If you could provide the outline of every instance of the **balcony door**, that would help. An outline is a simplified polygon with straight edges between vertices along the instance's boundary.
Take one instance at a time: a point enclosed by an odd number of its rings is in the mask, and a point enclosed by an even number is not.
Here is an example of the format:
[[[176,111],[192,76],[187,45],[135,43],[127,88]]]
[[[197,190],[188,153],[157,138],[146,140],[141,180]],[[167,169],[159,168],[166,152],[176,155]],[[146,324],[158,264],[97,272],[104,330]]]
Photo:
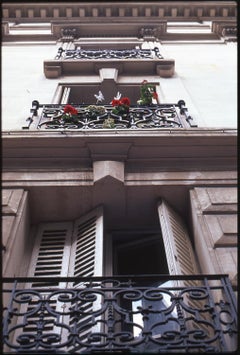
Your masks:
[[[159,230],[154,232],[140,231],[135,230],[126,232],[119,231],[113,235],[114,242],[113,243],[114,254],[113,261],[113,274],[118,275],[133,274],[137,275],[144,274],[161,274],[180,275],[199,274],[199,269],[189,234],[185,223],[178,213],[165,201],[161,200],[158,205],[158,213],[160,225]]]
[[[183,220],[169,205],[166,201],[161,200],[158,205],[158,212],[160,224],[159,231],[154,233],[132,232],[125,233],[118,232],[115,238],[114,249],[114,274],[146,275],[153,274],[186,275],[199,274],[199,270],[197,264],[194,252],[186,226]],[[130,321],[124,325],[124,330],[133,333],[137,340],[141,335],[141,328],[150,331],[154,339],[159,339],[169,332],[180,332],[176,307],[171,309],[171,296],[164,290],[162,299],[156,300],[143,296],[139,300],[135,301],[124,299],[119,300],[122,308],[128,309],[131,316]],[[162,289],[172,287],[186,287],[197,286],[193,281],[161,281],[160,277],[158,282],[149,283],[145,282],[140,285],[156,289]],[[191,307],[201,307],[200,302],[191,300],[187,296],[186,303]],[[147,316],[143,316],[139,310],[143,309],[150,310]],[[188,327],[192,329],[201,329],[195,322]],[[149,351],[154,349],[153,345],[147,345],[144,351]]]

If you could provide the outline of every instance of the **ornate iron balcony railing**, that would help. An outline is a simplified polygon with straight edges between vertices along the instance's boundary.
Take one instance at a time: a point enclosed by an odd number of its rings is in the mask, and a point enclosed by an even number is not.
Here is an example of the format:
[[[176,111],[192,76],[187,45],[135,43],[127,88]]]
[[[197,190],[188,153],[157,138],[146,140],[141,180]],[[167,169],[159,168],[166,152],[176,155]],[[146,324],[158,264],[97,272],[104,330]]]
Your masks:
[[[78,60],[81,59],[87,59],[91,60],[102,59],[153,59],[159,58],[157,59],[163,59],[163,57],[160,53],[158,48],[156,47],[153,49],[123,49],[116,50],[110,49],[93,50],[85,49],[72,49],[64,50],[61,46],[58,50],[58,54],[56,55],[55,59],[59,59],[63,60],[74,59]]]
[[[236,351],[237,325],[237,319],[236,300],[227,275],[201,275],[183,276],[153,275],[131,276],[127,276],[79,278],[3,278],[4,303],[3,330],[4,353],[39,353],[87,354],[95,352],[162,353],[197,352],[216,353]]]
[[[147,129],[178,128],[184,128],[197,127],[192,117],[190,116],[183,100],[179,100],[177,104],[164,104],[144,106],[130,106],[126,113],[118,114],[114,113],[114,108],[110,105],[86,105],[76,104],[70,105],[77,110],[77,113],[71,117],[64,115],[64,107],[67,105],[57,104],[40,104],[37,100],[33,100],[31,111],[31,116],[27,118],[28,125],[21,127],[24,129],[35,128],[33,129],[68,130],[84,130],[109,129]]]

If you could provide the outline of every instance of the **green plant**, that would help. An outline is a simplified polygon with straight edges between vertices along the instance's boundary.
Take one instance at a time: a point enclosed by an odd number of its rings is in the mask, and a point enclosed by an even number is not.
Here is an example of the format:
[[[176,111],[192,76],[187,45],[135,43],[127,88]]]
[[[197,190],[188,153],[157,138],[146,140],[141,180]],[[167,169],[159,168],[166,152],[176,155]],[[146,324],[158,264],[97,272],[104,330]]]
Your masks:
[[[155,85],[151,84],[149,84],[147,80],[143,80],[142,84],[140,88],[140,99],[136,102],[140,105],[148,105],[152,104],[152,99],[154,99],[158,100],[158,94],[157,94]]]
[[[96,117],[104,115],[106,112],[106,110],[104,106],[92,105],[90,105],[86,107],[86,111],[87,111],[89,117],[92,118],[96,118]]]
[[[109,117],[110,118],[105,119],[103,123],[103,128],[114,128],[115,126],[115,124],[114,119]]]

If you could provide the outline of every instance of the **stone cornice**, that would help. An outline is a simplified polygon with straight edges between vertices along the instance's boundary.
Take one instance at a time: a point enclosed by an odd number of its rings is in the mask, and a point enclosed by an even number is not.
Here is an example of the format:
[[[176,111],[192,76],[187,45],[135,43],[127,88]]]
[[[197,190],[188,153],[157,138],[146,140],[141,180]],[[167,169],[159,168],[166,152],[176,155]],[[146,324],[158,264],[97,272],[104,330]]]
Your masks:
[[[18,41],[44,41],[59,40],[62,36],[62,30],[66,28],[72,28],[76,29],[79,38],[106,37],[129,37],[144,38],[148,40],[154,39],[167,40],[215,40],[222,36],[222,32],[224,28],[228,27],[236,28],[236,21],[237,17],[236,13],[237,7],[236,2],[232,1],[187,1],[183,2],[173,1],[155,1],[153,2],[120,2],[116,3],[106,2],[59,2],[13,3],[4,3],[2,6],[2,37],[3,41],[15,42]],[[203,33],[192,33],[188,34],[176,33],[168,33],[167,28],[167,22],[194,22],[201,23],[204,21],[211,21],[218,22],[217,27],[213,25],[212,32],[207,34]],[[20,30],[19,25],[34,23],[51,23],[51,34],[14,34],[9,31],[9,22],[15,22]],[[151,30],[155,35],[150,35],[151,39],[147,34]],[[31,30],[31,26],[27,28]]]
[[[101,19],[115,17],[131,19],[135,19],[139,17],[162,17],[174,21],[178,20],[183,21],[192,20],[211,20],[217,17],[227,19],[231,19],[236,17],[236,9],[237,5],[235,1],[187,1],[183,2],[175,1],[155,1],[151,2],[89,2],[53,2],[17,3],[3,3],[2,8],[3,20],[15,20],[27,22],[31,22],[34,20],[43,21],[50,20],[69,19],[79,17],[84,18],[86,17],[95,19],[101,16]]]
[[[88,169],[92,167],[93,161],[104,160],[124,161],[128,169],[133,170],[138,167],[158,168],[168,170],[225,170],[236,170],[237,162],[237,130],[186,129],[165,129],[160,132],[156,131],[128,132],[115,131],[111,132],[107,130],[100,133],[94,132],[22,132],[8,132],[2,134],[2,166],[4,171],[30,168],[34,169],[65,168],[69,169],[84,168]]]

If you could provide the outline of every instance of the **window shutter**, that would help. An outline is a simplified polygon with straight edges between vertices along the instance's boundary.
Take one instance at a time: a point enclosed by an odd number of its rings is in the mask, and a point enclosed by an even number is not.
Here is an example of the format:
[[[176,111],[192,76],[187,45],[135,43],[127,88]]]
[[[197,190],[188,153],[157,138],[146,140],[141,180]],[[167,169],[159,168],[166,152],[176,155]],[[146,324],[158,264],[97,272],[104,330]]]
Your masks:
[[[30,277],[34,276],[39,277],[50,277],[54,279],[54,277],[67,276],[69,259],[70,256],[71,240],[73,224],[70,222],[61,222],[59,223],[43,223],[39,225],[36,237],[35,244],[30,265],[29,272]],[[41,287],[45,286],[49,287],[49,283],[43,284],[35,283],[31,286],[37,287]],[[58,284],[51,282],[51,286],[57,286]]]
[[[83,277],[102,276],[103,272],[103,211],[102,207],[98,207],[75,221],[74,226],[72,246],[69,270],[69,276]],[[102,300],[100,294],[95,294],[96,299],[93,301],[85,301],[77,300],[77,309],[84,309],[84,313],[78,318],[69,316],[67,323],[72,327],[78,330],[79,337],[82,342],[87,342],[88,336],[92,333],[101,331],[101,316],[93,316],[94,312],[99,309],[101,309]],[[82,286],[82,282],[77,282],[72,285],[74,288]],[[67,350],[71,352],[71,348]]]
[[[75,221],[74,226],[72,246],[69,271],[69,276],[91,277],[92,276],[102,276],[103,272],[103,211],[102,207],[98,207],[84,216]]]
[[[44,295],[42,297],[48,297],[48,289],[60,287],[62,288],[66,287],[66,282],[59,283],[54,281],[54,277],[67,276],[68,266],[70,254],[71,240],[73,224],[70,222],[63,222],[59,223],[45,223],[39,224],[33,249],[32,257],[30,263],[28,277],[47,277],[51,278],[51,282],[35,282],[26,284],[25,288],[28,289],[34,288],[35,289],[44,290]],[[37,325],[41,314],[41,310],[39,307],[39,297],[32,295],[31,299],[25,303],[21,305],[21,313],[24,314],[24,313],[28,314],[26,318],[27,322],[24,320],[24,316],[18,318],[19,329],[16,330],[14,336],[15,342],[18,336],[22,337],[31,335],[31,333],[34,337],[37,332]],[[59,334],[61,333],[61,328],[56,325],[56,318],[45,311],[44,310],[45,318],[44,328],[42,330],[44,334],[54,333]],[[52,297],[49,304],[53,310],[61,311],[61,304],[58,303],[56,297]],[[20,326],[25,323],[24,327]]]
[[[48,297],[50,287],[67,289],[66,282],[54,282],[54,277],[78,276],[81,277],[102,276],[103,266],[103,209],[99,207],[72,223],[73,222],[48,223],[40,224],[38,228],[28,276],[31,277],[50,277],[52,282],[36,282],[26,285],[26,288],[33,288],[41,289],[44,293],[44,297]],[[79,336],[82,341],[87,341],[88,335],[92,332],[99,332],[102,324],[101,317],[95,317],[94,323],[92,320],[92,315],[96,309],[101,308],[101,298],[98,294],[94,301],[77,301],[77,307],[84,309],[84,313],[77,319],[73,316],[63,315],[65,324],[76,327],[79,331]],[[47,321],[44,327],[43,332],[47,334],[51,333],[58,334],[63,342],[67,341],[68,334],[68,330],[61,327],[61,322],[58,324],[56,317],[45,310],[45,318]],[[24,334],[36,334],[37,330],[37,325],[40,314],[39,312],[33,312],[27,316],[28,324],[22,329],[18,329],[15,333],[15,339]],[[61,314],[64,308],[67,313],[67,307],[74,307],[74,303],[60,301],[58,298],[59,294],[51,297],[51,308],[55,310]],[[33,296],[30,301],[20,307],[23,312],[28,312],[38,307],[39,301],[38,297]],[[82,283],[69,283],[68,287],[78,287]],[[19,324],[23,321],[19,318]]]
[[[188,275],[201,274],[197,264],[193,248],[185,225],[182,219],[163,199],[158,206],[159,217],[166,254],[170,275]],[[210,336],[212,329],[208,327],[206,323],[209,319],[209,314],[199,313],[199,310],[204,310],[204,300],[196,299],[191,298],[188,293],[185,296],[185,303],[193,310],[191,314],[192,321],[188,321],[187,328],[196,331],[204,331]],[[196,287],[200,286],[200,282],[196,280],[188,280],[172,283],[183,287]],[[195,311],[197,312],[198,316],[196,316]],[[197,318],[193,317],[193,313]],[[189,316],[189,313],[184,316]],[[185,310],[183,313],[187,313]]]
[[[166,202],[162,200],[159,204],[158,207],[159,218],[162,231],[162,235],[166,253],[167,261],[169,269],[169,273],[172,275],[180,275],[199,274],[199,270],[194,253],[190,239],[188,234],[187,229],[182,219]]]

